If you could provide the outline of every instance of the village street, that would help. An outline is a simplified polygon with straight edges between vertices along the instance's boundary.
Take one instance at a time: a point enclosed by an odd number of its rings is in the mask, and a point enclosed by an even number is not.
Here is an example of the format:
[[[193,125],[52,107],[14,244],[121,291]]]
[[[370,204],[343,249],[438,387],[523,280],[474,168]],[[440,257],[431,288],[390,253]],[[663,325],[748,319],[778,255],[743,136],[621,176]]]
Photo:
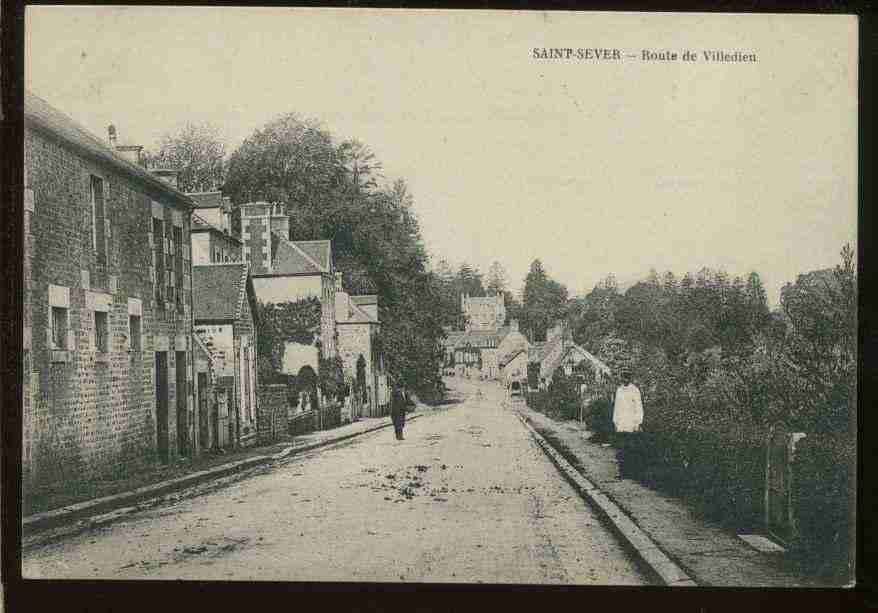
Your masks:
[[[133,512],[120,521],[23,553],[23,573],[26,578],[193,579],[312,581],[509,582],[524,583],[643,584],[648,581],[620,545],[532,441],[496,384],[456,381],[464,401],[430,413],[406,426],[405,441],[396,441],[390,428],[286,460],[213,492]]]

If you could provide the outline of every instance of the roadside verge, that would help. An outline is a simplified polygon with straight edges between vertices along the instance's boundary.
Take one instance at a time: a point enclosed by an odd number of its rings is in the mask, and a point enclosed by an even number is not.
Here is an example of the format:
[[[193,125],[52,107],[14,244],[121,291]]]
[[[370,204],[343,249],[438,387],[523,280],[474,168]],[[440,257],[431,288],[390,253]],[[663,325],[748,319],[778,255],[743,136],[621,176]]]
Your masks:
[[[530,425],[525,417],[518,413],[519,418],[537,444],[568,481],[578,492],[603,518],[607,523],[634,552],[643,563],[668,586],[693,587],[699,585],[681,568],[633,521],[609,498],[595,485],[573,466],[540,434]]]

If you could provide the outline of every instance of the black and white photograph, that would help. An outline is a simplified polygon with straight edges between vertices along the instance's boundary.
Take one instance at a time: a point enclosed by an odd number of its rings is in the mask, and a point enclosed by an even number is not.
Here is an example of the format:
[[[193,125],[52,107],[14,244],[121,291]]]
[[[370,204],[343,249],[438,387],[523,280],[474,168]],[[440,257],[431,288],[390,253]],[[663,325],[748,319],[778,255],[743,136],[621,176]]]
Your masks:
[[[176,581],[804,588],[854,586],[856,569],[858,301],[858,21],[854,15],[80,5],[26,7],[24,20],[21,572],[24,579]]]

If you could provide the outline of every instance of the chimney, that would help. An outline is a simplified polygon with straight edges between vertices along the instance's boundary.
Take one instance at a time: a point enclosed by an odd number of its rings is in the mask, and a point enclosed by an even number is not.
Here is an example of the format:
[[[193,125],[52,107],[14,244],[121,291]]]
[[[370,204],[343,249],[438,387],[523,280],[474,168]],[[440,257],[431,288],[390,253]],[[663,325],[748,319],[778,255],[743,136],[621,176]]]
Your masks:
[[[289,216],[282,214],[272,214],[270,217],[270,231],[278,234],[283,238],[289,241],[290,235],[290,221]]]
[[[178,176],[180,171],[177,169],[152,169],[150,171],[154,176],[176,188],[178,187]]]
[[[110,147],[115,149],[117,137],[115,125],[111,124],[108,127],[108,139]]]
[[[137,165],[141,165],[141,152],[144,146],[136,145],[120,145],[115,147],[116,151],[122,155],[126,159],[130,162]]]

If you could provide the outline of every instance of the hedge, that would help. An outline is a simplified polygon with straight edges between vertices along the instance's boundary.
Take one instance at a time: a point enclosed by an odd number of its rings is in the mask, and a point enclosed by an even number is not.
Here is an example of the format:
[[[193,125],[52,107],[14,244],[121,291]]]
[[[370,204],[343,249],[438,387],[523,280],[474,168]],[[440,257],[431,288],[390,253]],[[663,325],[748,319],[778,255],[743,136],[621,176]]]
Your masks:
[[[745,435],[734,437],[727,434],[700,430],[684,432],[644,432],[628,437],[620,467],[626,477],[638,480],[649,486],[686,499],[710,518],[733,526],[739,529],[757,527],[761,521],[764,480],[764,446],[760,437]]]
[[[792,502],[794,514],[798,521],[799,540],[795,543],[800,560],[809,572],[826,577],[835,582],[847,582],[853,578],[852,548],[854,524],[856,447],[855,441],[851,436],[828,434],[809,434],[797,443],[793,466]]]

